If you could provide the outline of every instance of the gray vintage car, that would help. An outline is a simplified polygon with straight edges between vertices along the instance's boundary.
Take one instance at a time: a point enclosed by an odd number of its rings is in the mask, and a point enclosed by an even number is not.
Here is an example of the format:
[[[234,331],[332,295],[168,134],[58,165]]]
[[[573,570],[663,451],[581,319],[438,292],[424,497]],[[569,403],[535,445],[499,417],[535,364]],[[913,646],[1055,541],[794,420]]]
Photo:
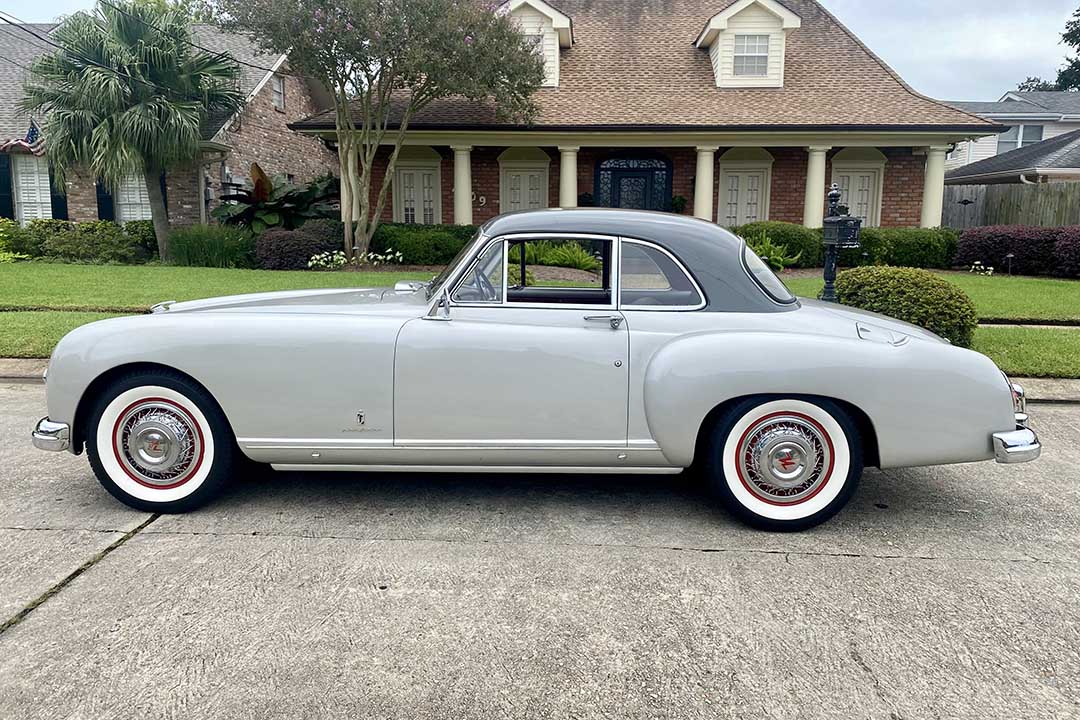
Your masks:
[[[35,446],[87,454],[100,483],[117,498],[136,508],[158,512],[188,511],[215,496],[240,465],[259,463],[290,470],[629,473],[675,473],[697,467],[730,510],[744,521],[768,529],[799,529],[821,523],[849,500],[865,465],[889,468],[989,460],[1011,463],[1035,459],[1041,448],[1025,414],[1024,395],[989,359],[901,321],[844,307],[795,298],[743,240],[710,223],[667,214],[580,208],[507,214],[488,222],[445,270],[428,283],[399,283],[396,288],[279,292],[160,304],[148,315],[96,322],[71,332],[57,346],[47,371],[48,414],[32,432]]]

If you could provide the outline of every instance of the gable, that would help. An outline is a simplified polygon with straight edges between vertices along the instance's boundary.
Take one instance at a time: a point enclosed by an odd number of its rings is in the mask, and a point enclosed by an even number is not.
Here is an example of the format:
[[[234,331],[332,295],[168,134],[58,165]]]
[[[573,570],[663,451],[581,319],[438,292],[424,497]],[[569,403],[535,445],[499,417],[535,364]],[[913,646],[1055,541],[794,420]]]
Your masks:
[[[774,0],[740,0],[711,18],[699,35],[695,45],[708,49],[716,86],[728,88],[751,87],[783,87],[787,33],[791,30],[801,27],[801,18]]]

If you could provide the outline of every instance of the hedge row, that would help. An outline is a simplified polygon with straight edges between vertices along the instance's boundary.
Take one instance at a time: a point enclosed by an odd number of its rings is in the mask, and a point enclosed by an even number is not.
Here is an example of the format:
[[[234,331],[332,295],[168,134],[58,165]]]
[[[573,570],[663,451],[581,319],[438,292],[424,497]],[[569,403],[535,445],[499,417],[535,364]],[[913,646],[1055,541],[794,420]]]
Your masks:
[[[77,263],[111,263],[128,264],[146,261],[156,255],[156,242],[151,221],[134,221],[121,225],[108,221],[71,222],[62,220],[32,220],[24,227],[11,220],[0,218],[0,251],[31,259],[42,258]]]
[[[932,268],[951,268],[957,251],[958,233],[948,228],[863,228],[861,235],[861,246],[856,249],[842,250],[840,257],[841,266],[887,265]],[[733,229],[736,234],[748,240],[758,240],[764,233],[773,243],[786,246],[790,255],[801,254],[796,268],[820,267],[823,263],[823,238],[821,229],[809,229],[797,224],[774,221],[766,221],[747,224]]]
[[[978,262],[987,267],[992,267],[998,272],[1005,272],[1011,269],[1011,273],[1026,275],[1054,275],[1071,278],[1080,278],[1080,226],[1073,226],[1050,228],[1012,225],[1008,226],[990,226],[971,228],[964,231],[960,238],[956,260],[959,265],[969,267]]]
[[[401,253],[403,265],[444,265],[450,263],[467,243],[475,236],[477,226],[455,225],[421,225],[385,223],[379,225],[372,239],[370,251],[377,254]],[[343,224],[334,220],[312,220],[295,230],[271,229],[257,237],[255,251],[257,264],[264,269],[307,269],[309,260],[314,255],[343,249]]]

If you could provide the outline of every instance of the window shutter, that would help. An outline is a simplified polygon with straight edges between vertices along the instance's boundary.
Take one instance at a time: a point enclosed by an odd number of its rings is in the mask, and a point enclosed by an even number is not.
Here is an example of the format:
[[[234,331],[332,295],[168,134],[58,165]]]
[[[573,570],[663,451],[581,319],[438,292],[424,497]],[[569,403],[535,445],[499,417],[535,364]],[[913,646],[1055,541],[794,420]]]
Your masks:
[[[51,166],[49,172],[49,181],[50,195],[52,218],[59,220],[68,220],[68,210],[66,194],[60,191],[55,182]]]
[[[160,177],[161,194],[166,216],[167,219],[169,215],[168,206],[168,201],[166,177],[165,171],[163,170]]]
[[[14,219],[14,210],[11,167],[10,156],[5,153],[0,155],[0,217]]]
[[[115,209],[113,197],[103,182],[100,178],[96,183],[97,214],[99,220],[108,221],[115,221]]]

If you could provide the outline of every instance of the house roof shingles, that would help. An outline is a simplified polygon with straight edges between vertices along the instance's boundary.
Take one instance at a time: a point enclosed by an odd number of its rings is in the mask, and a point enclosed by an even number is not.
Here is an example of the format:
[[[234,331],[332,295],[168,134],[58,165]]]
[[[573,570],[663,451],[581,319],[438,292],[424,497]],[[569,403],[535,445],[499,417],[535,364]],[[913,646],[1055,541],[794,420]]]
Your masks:
[[[1049,111],[1066,115],[1080,114],[1080,93],[1067,91],[1027,91],[1014,93],[1025,100]]]
[[[1037,169],[1080,169],[1080,129],[954,169],[946,174],[946,180],[950,181],[992,175],[1019,174]]]
[[[1038,105],[1025,101],[970,102],[966,101],[947,101],[948,104],[970,113],[980,114],[1046,114],[1049,110]]]
[[[560,0],[558,7],[574,21],[575,45],[561,52],[560,87],[539,89],[533,96],[539,108],[534,128],[587,127],[782,128],[854,127],[907,129],[946,128],[993,132],[997,126],[974,115],[916,93],[815,0],[784,0],[783,4],[802,18],[802,27],[791,31],[787,38],[784,87],[764,89],[717,88],[708,52],[693,45],[704,24],[731,2],[694,0]],[[414,117],[410,128],[519,127],[498,122],[492,104],[449,98],[430,105]],[[294,129],[332,129],[333,112],[324,112],[293,125]]]
[[[8,25],[0,25],[0,54],[9,60],[0,59],[0,142],[24,137],[29,125],[29,117],[15,108],[22,97],[27,72],[20,66],[28,66],[41,55],[55,49],[19,28]],[[240,64],[239,89],[245,99],[267,74],[266,70],[249,67],[253,64],[270,69],[280,56],[259,52],[256,46],[242,35],[224,33],[212,25],[200,24],[192,26],[193,43],[215,52],[227,52],[236,60],[250,65]],[[229,119],[228,115],[214,114],[203,123],[201,134],[204,140],[210,140]],[[58,26],[53,23],[37,23],[24,25],[36,35],[45,36]]]

